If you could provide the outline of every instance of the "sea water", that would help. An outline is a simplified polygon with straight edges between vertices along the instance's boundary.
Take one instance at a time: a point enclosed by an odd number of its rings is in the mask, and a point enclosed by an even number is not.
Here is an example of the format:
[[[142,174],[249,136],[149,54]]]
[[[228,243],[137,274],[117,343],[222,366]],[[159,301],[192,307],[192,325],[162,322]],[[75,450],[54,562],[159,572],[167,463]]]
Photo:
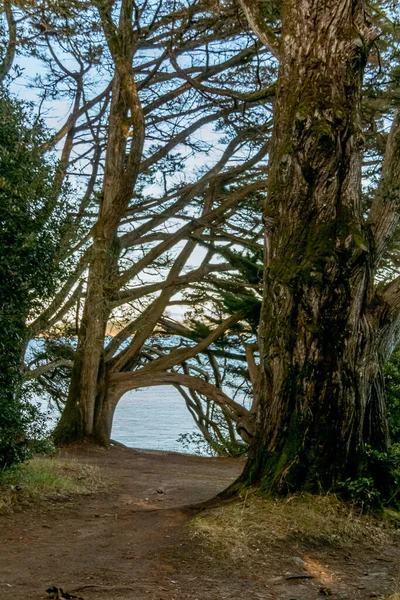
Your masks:
[[[129,447],[173,451],[187,453],[205,453],[204,443],[201,447],[193,441],[188,440],[184,444],[178,441],[182,434],[200,433],[186,406],[184,400],[178,391],[172,386],[158,386],[149,388],[143,388],[126,393],[119,401],[114,416],[111,438]],[[46,416],[49,432],[54,428],[60,415],[55,408],[49,410],[47,401],[37,396],[35,402]]]
[[[127,446],[136,448],[166,450],[191,453],[197,451],[198,447],[193,443],[184,446],[177,441],[181,434],[191,434],[199,431],[190,414],[180,393],[173,386],[158,386],[149,388],[144,388],[128,392],[121,398],[115,412],[111,436],[113,440],[120,442]]]
[[[186,406],[185,401],[177,389],[172,386],[155,386],[148,388],[143,388],[126,393],[120,400],[116,409],[114,416],[111,438],[116,441],[130,447],[191,453],[206,453],[205,445],[190,439],[190,435],[200,433]],[[48,410],[48,402],[37,396],[35,401],[47,415],[49,430],[53,429],[59,417],[57,409]],[[44,343],[40,338],[30,341],[27,352],[27,359],[32,358],[31,353]],[[187,438],[184,444],[178,441],[179,437],[186,434]],[[202,439],[200,435],[197,439]]]

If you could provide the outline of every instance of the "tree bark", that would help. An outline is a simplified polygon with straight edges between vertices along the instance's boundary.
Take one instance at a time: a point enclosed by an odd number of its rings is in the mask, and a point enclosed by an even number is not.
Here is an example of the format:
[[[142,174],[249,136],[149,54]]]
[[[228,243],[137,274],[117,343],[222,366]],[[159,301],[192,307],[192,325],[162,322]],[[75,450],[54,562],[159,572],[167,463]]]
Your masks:
[[[59,444],[91,438],[103,445],[103,437],[96,439],[95,415],[102,404],[104,391],[102,384],[106,369],[104,362],[106,325],[111,311],[111,299],[118,274],[119,245],[117,235],[118,226],[131,198],[139,171],[144,140],[144,118],[133,74],[132,61],[135,44],[132,28],[132,18],[133,4],[128,0],[122,0],[119,27],[114,25],[106,5],[98,2],[98,8],[109,47],[115,65],[108,133],[108,139],[102,195],[99,216],[92,233],[93,239],[85,303],[66,407],[54,433],[55,442]],[[128,152],[128,139],[131,126],[134,130]]]
[[[2,84],[9,73],[12,67],[14,61],[17,45],[17,27],[15,18],[13,12],[12,5],[10,0],[4,0],[4,9],[7,21],[9,33],[9,38],[2,62],[0,64],[0,85]]]
[[[374,35],[361,0],[289,0],[282,3],[282,38],[269,171],[268,198],[265,209],[265,280],[260,330],[261,378],[257,434],[240,484],[257,485],[269,492],[282,494],[299,490],[317,491],[334,489],[338,481],[368,473],[366,445],[383,452],[389,447],[382,374],[383,347],[387,342],[380,330],[383,307],[374,293],[374,240],[364,220],[361,204],[361,176],[362,140],[360,106],[363,71]]]
[[[98,443],[106,447],[110,446],[112,423],[115,410],[121,397],[129,391],[141,388],[170,385],[186,387],[208,397],[222,407],[230,410],[230,414],[239,421],[245,421],[249,413],[247,409],[233,400],[217,387],[200,378],[180,373],[141,369],[136,372],[107,373],[101,383],[101,393],[97,396],[94,414],[93,439]]]

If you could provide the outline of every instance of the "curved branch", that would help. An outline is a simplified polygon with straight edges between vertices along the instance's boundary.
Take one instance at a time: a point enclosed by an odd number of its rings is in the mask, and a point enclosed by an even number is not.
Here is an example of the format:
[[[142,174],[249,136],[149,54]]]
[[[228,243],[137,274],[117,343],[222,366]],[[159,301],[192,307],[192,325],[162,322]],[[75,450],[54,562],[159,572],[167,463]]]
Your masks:
[[[167,156],[169,152],[181,143],[182,143],[193,133],[204,126],[215,121],[226,113],[226,111],[221,111],[219,112],[209,114],[192,123],[169,141],[153,154],[146,159],[142,161],[140,168],[140,172],[143,173],[150,167],[166,156]]]
[[[265,22],[261,9],[261,3],[257,0],[239,0],[239,3],[246,17],[250,27],[261,42],[275,57],[279,59],[279,48],[280,44],[278,39]]]
[[[266,183],[257,181],[230,193],[226,198],[218,207],[211,210],[205,215],[197,219],[193,219],[188,223],[170,235],[168,239],[154,247],[140,260],[125,271],[119,277],[119,286],[121,287],[126,284],[144,268],[146,268],[149,264],[174,246],[179,242],[198,228],[207,227],[225,215],[232,208],[238,205],[245,197],[254,192],[259,192]]]
[[[185,285],[197,282],[202,281],[204,277],[210,273],[231,271],[235,269],[228,263],[221,263],[217,264],[208,264],[193,270],[183,275],[177,277],[171,281],[163,281],[145,285],[120,291],[116,296],[111,299],[110,304],[113,308],[142,297],[169,287],[181,287]]]
[[[217,387],[197,377],[173,372],[163,372],[151,370],[144,373],[144,368],[138,372],[125,372],[113,374],[110,379],[110,382],[117,394],[119,399],[123,394],[131,390],[143,387],[148,387],[166,385],[179,385],[193,390],[210,398],[217,404],[223,406],[229,406],[238,419],[247,415],[249,411],[243,406],[233,400]]]
[[[138,240],[163,222],[177,214],[177,212],[187,205],[197,194],[201,194],[206,186],[211,182],[215,185],[222,185],[234,180],[237,175],[253,167],[260,161],[263,160],[269,149],[269,141],[266,142],[250,159],[238,166],[231,167],[225,171],[221,171],[232,157],[239,143],[237,137],[229,143],[218,162],[202,177],[196,182],[187,185],[183,188],[169,196],[161,198],[158,202],[158,206],[162,206],[166,202],[178,198],[174,203],[156,214],[134,230],[121,236],[119,240],[121,248],[126,248],[135,244]],[[129,282],[129,276],[125,283]]]
[[[69,360],[65,359],[58,359],[51,362],[40,366],[35,369],[31,370],[27,373],[27,376],[32,379],[41,377],[43,374],[53,370],[58,367],[63,366],[72,368],[73,362]]]
[[[58,311],[63,311],[62,307],[67,298],[87,267],[91,257],[91,248],[88,248],[81,257],[74,271],[65,282],[62,287],[53,298],[49,306],[30,324],[29,329],[30,334],[33,336],[37,335],[46,329],[53,316],[54,316],[57,311],[60,319],[63,313]]]
[[[11,69],[14,59],[16,50],[17,40],[17,33],[16,22],[13,14],[10,0],[4,0],[4,8],[6,15],[9,33],[9,39],[7,47],[4,58],[0,66],[0,84],[1,84]]]
[[[175,57],[171,55],[170,57],[171,63],[178,75],[184,79],[192,87],[206,94],[214,94],[218,96],[222,96],[249,103],[253,101],[272,100],[275,96],[276,85],[273,83],[266,87],[254,92],[244,93],[225,88],[220,88],[213,86],[207,86],[199,82],[197,78],[191,78],[184,70],[180,68]]]
[[[400,219],[400,110],[396,110],[387,142],[381,178],[369,215],[368,220],[374,235],[375,243],[375,264],[378,265],[390,241],[398,226]]]
[[[252,56],[256,54],[257,50],[256,43],[254,45],[241,51],[236,55],[221,63],[211,66],[200,75],[195,78],[196,85],[235,66],[242,64],[249,60]],[[152,114],[154,110],[169,102],[174,100],[190,89],[192,89],[192,83],[187,80],[184,84],[173,90],[159,97],[144,108],[144,115]]]
[[[91,100],[87,101],[81,108],[72,112],[67,119],[65,123],[53,137],[41,146],[41,151],[44,153],[50,150],[72,129],[73,129],[78,119],[107,96],[112,89],[113,79],[103,91]]]
[[[232,326],[236,324],[243,316],[242,312],[238,311],[226,319],[206,337],[201,340],[194,346],[187,348],[176,350],[172,352],[167,356],[154,360],[150,365],[143,368],[142,372],[150,371],[154,369],[160,370],[161,369],[166,370],[192,358],[207,348]]]

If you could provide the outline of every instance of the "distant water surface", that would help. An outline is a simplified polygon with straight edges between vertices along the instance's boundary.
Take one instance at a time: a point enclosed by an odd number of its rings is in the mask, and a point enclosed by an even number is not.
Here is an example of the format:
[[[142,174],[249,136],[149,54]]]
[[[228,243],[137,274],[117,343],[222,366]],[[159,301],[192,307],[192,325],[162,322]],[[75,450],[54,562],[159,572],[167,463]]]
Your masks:
[[[167,450],[185,453],[205,453],[204,449],[193,443],[183,445],[177,441],[180,435],[195,433],[199,431],[186,407],[184,400],[175,388],[168,386],[158,386],[151,388],[143,388],[126,393],[121,399],[115,412],[112,430],[111,438],[127,446],[145,449]],[[42,412],[46,414],[49,432],[54,428],[59,417],[58,410],[48,410],[46,401],[37,396],[36,401]]]
[[[186,447],[176,441],[181,434],[194,433],[199,431],[186,407],[184,400],[177,390],[172,386],[158,386],[149,388],[143,388],[126,393],[121,399],[115,412],[111,438],[128,446],[145,449],[167,450],[190,453],[200,452],[197,444],[190,444]],[[37,396],[35,401],[47,415],[49,430],[53,429],[59,417],[57,409],[47,411],[47,401]],[[43,340],[39,338],[29,342],[26,359],[31,360],[33,351],[43,347]]]
[[[179,435],[186,433],[194,433],[199,431],[186,407],[184,400],[177,390],[171,386],[156,386],[158,387],[144,388],[128,392],[121,399],[115,412],[111,438],[128,446],[145,449],[171,450],[190,453],[196,451],[197,447],[192,444],[187,448],[177,442]]]

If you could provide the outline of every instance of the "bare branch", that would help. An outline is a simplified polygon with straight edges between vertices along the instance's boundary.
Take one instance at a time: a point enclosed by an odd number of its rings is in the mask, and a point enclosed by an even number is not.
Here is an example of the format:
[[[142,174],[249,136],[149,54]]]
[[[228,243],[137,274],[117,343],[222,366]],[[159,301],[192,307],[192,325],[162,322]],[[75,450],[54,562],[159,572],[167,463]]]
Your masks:
[[[374,235],[375,245],[375,264],[379,265],[383,255],[390,241],[398,226],[400,218],[400,110],[397,110],[394,116],[389,136],[387,141],[385,155],[382,170],[381,179],[374,199],[371,208],[368,219]]]
[[[9,38],[4,58],[0,66],[0,84],[2,83],[10,71],[12,67],[15,55],[17,42],[17,30],[16,23],[12,9],[11,0],[4,0],[4,8],[6,15],[8,27],[9,34]]]
[[[271,30],[267,25],[263,16],[261,8],[261,3],[257,0],[239,0],[239,4],[244,12],[250,27],[261,42],[275,57],[279,59],[280,42],[276,35]]]
[[[151,363],[151,366],[144,367],[141,371],[153,370],[166,370],[175,366],[194,357],[205,350],[231,327],[236,324],[239,320],[243,318],[243,313],[240,311],[235,313],[226,319],[214,330],[206,337],[201,340],[194,346],[173,351],[167,356],[157,359]]]
[[[71,368],[72,368],[73,362],[69,360],[65,359],[58,359],[48,363],[40,366],[35,369],[31,370],[27,373],[28,378],[39,378],[45,373],[52,371],[56,368],[61,366],[65,366]]]
[[[196,391],[210,398],[219,405],[225,406],[229,406],[238,417],[247,416],[248,410],[225,394],[222,390],[198,377],[194,377],[189,375],[172,372],[152,371],[146,373],[143,369],[136,373],[128,372],[115,373],[110,378],[110,382],[114,389],[118,390],[119,397],[130,390],[142,387],[148,387],[164,385],[180,385]]]
[[[211,264],[205,265],[178,277],[169,282],[168,280],[142,286],[126,290],[120,291],[116,298],[111,299],[111,304],[113,308],[136,299],[144,297],[149,294],[159,291],[168,287],[173,287],[176,289],[188,284],[203,280],[206,275],[213,272],[224,272],[233,270],[233,267],[228,263],[221,263],[217,264]]]
[[[43,153],[52,149],[75,125],[78,119],[97,104],[100,102],[108,95],[112,88],[113,81],[111,81],[105,89],[105,90],[92,99],[86,102],[80,109],[76,110],[68,117],[66,122],[54,136],[44,144],[42,145],[41,150]]]

